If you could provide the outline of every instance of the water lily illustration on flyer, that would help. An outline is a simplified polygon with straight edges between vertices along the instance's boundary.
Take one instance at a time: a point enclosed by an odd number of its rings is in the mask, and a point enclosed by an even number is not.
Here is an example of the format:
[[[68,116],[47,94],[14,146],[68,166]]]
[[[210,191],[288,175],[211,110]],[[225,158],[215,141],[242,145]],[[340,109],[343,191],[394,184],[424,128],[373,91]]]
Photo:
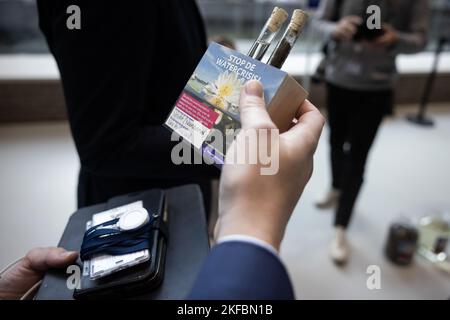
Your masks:
[[[270,101],[287,75],[283,72],[228,48],[212,43],[201,60],[185,87],[168,118],[165,125],[189,142],[198,150],[208,155],[218,164],[223,164],[223,160],[230,141],[225,138],[227,133],[240,128],[239,103],[241,87],[247,81],[254,79],[261,81],[264,87],[264,93],[266,101]],[[220,131],[224,139],[211,138],[214,129]]]
[[[214,82],[207,85],[203,88],[204,96],[205,100],[212,104],[214,106],[222,110],[226,110],[238,116],[238,107],[241,87],[244,81],[243,79],[238,79],[237,74],[232,72],[225,71],[225,72],[220,74],[219,76]]]

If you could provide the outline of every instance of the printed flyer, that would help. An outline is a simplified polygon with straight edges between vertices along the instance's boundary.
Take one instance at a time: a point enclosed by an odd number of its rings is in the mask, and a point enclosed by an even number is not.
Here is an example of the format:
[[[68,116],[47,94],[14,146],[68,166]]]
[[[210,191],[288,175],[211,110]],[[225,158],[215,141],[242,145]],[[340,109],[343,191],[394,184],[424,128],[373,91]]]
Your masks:
[[[212,43],[201,60],[188,82],[167,119],[165,125],[185,139],[199,151],[213,160],[215,164],[223,165],[226,151],[233,139],[228,139],[236,130],[240,128],[239,103],[241,87],[245,82],[254,79],[258,80],[264,85],[264,93],[266,102],[270,102],[286,77],[286,73],[228,48]]]

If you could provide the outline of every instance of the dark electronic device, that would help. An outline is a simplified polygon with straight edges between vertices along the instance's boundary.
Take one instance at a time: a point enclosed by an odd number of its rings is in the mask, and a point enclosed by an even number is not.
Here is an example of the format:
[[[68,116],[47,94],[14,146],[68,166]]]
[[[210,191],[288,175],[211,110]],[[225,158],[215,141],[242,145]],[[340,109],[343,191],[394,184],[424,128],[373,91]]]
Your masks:
[[[390,261],[398,265],[402,265],[404,266],[409,265],[412,261],[417,247],[418,237],[418,233],[417,229],[409,224],[405,223],[395,223],[391,225],[386,246],[386,254]]]
[[[125,298],[145,293],[157,288],[161,283],[163,279],[167,244],[167,204],[163,190],[152,190],[152,196],[143,199],[143,206],[150,212],[159,214],[156,223],[156,228],[152,230],[152,246],[150,249],[150,260],[145,262],[96,280],[90,279],[89,275],[82,275],[80,283],[80,289],[75,289],[74,294],[74,299],[111,298]]]

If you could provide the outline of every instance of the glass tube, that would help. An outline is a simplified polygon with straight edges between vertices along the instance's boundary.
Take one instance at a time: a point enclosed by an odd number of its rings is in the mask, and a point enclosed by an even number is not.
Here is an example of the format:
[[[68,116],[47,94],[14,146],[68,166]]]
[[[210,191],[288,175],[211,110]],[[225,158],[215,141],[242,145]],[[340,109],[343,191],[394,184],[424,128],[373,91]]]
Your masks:
[[[271,43],[275,37],[278,33],[282,25],[286,20],[288,15],[286,11],[280,8],[275,7],[271,15],[264,26],[259,36],[252,46],[247,55],[257,60],[261,60],[269,48]]]
[[[282,38],[277,45],[267,63],[272,66],[280,69],[283,65],[293,47],[301,32],[307,20],[307,15],[304,11],[296,9],[294,13],[290,23],[287,29]]]

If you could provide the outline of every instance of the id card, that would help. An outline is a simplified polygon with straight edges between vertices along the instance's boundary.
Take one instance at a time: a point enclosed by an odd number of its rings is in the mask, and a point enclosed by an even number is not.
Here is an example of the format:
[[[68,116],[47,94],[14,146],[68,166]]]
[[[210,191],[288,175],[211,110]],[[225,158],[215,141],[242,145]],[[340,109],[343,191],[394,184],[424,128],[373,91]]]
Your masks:
[[[95,280],[119,271],[136,265],[149,260],[150,258],[150,254],[148,249],[131,253],[115,256],[103,254],[94,256],[84,267],[84,273],[88,273],[91,280]],[[92,221],[87,222],[87,229],[89,228],[120,217],[127,212],[133,210],[144,207],[142,201],[138,201],[133,203],[132,203],[95,214],[92,217]]]

